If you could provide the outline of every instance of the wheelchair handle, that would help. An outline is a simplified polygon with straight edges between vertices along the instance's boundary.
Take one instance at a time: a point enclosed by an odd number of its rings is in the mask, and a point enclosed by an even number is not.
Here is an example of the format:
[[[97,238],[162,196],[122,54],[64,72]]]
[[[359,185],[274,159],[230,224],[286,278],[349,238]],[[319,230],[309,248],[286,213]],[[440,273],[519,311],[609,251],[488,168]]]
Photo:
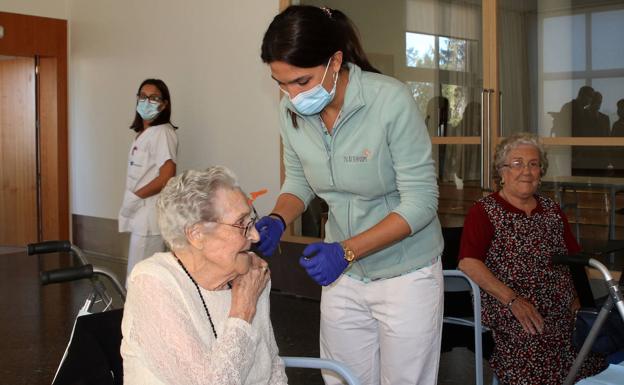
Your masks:
[[[59,240],[55,241],[47,241],[36,243],[32,243],[27,245],[27,255],[41,254],[45,254],[59,252],[69,252],[72,246],[70,242],[66,240]]]
[[[40,274],[40,281],[42,285],[47,285],[49,284],[67,282],[87,278],[91,278],[93,275],[93,266],[89,264],[70,268],[64,268],[47,271],[42,271]]]
[[[557,255],[553,256],[552,260],[553,264],[576,264],[584,266],[590,266],[590,257],[586,255],[582,254],[577,254],[575,255]]]

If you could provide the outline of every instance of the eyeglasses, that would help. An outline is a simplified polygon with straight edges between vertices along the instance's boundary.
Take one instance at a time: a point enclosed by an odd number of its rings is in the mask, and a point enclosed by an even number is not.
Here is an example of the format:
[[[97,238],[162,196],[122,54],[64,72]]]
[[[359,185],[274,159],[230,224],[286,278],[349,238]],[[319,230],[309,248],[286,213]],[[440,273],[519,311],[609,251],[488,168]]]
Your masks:
[[[504,164],[501,166],[506,167],[508,167],[513,170],[516,171],[524,170],[526,166],[531,171],[538,169],[541,169],[541,165],[539,161],[531,161],[525,164],[522,160],[514,160],[508,164]]]
[[[243,237],[248,237],[246,236],[250,233],[249,232],[255,225],[258,220],[258,215],[256,210],[254,206],[253,205],[251,206],[252,210],[252,211],[250,215],[250,219],[248,223],[243,225],[244,224],[231,224],[219,222],[214,222],[216,223],[233,227],[243,230],[243,234],[242,232]]]
[[[152,104],[160,104],[163,100],[162,96],[156,95],[151,95],[139,94],[138,96],[137,94],[137,99],[139,102],[143,102],[147,101]]]

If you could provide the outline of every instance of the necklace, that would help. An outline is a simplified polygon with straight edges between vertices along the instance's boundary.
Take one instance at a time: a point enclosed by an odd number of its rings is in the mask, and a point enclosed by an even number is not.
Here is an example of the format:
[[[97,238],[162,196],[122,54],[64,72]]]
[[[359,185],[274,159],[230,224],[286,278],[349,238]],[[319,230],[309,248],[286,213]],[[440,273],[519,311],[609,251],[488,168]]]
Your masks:
[[[197,283],[190,274],[182,262],[177,256],[176,254],[172,252],[177,261],[189,278],[195,286],[200,297],[201,301],[203,305],[212,329],[215,339],[217,339],[217,333],[213,322],[202,294],[198,284]]]

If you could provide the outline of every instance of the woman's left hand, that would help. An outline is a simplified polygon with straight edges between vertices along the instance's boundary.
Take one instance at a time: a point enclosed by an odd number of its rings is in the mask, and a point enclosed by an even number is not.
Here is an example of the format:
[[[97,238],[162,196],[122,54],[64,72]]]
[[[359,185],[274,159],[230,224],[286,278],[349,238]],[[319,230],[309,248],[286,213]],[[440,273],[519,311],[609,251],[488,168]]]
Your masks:
[[[520,323],[525,332],[534,335],[543,333],[544,322],[543,318],[531,302],[521,297],[517,297],[513,302],[511,306],[511,311],[515,317]]]
[[[299,261],[300,265],[305,268],[309,276],[319,285],[326,286],[334,282],[339,277],[349,264],[345,258],[344,251],[341,245],[337,242],[332,243],[318,242],[309,245],[304,249],[303,254]]]

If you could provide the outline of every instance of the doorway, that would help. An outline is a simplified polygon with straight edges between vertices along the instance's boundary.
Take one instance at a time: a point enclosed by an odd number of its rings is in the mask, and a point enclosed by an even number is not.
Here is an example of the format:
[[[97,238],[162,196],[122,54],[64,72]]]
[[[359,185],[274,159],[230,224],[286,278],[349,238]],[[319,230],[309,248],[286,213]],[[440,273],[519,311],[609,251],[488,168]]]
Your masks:
[[[22,118],[16,118],[19,123],[6,123],[11,128],[2,129],[0,139],[0,226],[0,247],[9,244],[23,247],[28,242],[48,240],[69,239],[69,213],[67,113],[67,21],[49,18],[0,12],[0,25],[4,30],[4,36],[0,40],[0,55],[5,63],[2,71],[6,73],[0,81],[0,89],[6,89],[12,78],[23,79],[23,86],[14,86],[23,91],[7,90],[0,93],[0,122],[8,121],[8,117],[20,111],[27,111]],[[8,75],[9,67],[24,68],[9,70],[16,71],[21,75]],[[38,69],[35,74],[35,63]],[[37,187],[40,192],[37,197]]]
[[[36,93],[36,66],[34,57],[22,57],[0,56],[0,135],[1,139],[0,144],[0,246],[13,245],[18,246],[37,241],[39,237],[39,215],[37,151],[38,147]]]

